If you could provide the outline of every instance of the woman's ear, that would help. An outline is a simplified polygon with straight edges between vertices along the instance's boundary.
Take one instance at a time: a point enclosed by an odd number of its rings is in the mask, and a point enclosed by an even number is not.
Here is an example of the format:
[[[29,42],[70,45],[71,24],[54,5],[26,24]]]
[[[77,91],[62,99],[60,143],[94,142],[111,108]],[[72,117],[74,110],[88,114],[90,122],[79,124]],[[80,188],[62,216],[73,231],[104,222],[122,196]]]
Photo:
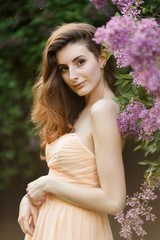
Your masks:
[[[101,51],[98,59],[99,59],[99,63],[101,68],[103,69],[105,67],[106,63],[106,51],[102,49]]]

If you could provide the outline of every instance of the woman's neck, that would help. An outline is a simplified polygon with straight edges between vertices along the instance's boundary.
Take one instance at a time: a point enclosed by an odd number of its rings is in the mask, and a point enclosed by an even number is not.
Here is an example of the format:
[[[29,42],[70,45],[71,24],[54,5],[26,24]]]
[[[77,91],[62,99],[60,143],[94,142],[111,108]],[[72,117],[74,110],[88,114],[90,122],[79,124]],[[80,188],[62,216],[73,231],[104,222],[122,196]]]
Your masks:
[[[106,81],[101,81],[99,84],[89,95],[85,96],[86,106],[85,108],[89,108],[96,102],[101,99],[106,98],[113,98],[114,96],[114,94],[109,87]]]

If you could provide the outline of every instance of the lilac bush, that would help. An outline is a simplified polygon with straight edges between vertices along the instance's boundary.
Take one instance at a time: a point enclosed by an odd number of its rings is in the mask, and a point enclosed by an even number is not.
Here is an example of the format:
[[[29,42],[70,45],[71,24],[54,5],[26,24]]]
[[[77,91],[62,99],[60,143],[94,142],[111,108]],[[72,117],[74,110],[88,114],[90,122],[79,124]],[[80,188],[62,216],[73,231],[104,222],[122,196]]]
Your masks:
[[[155,20],[155,19],[151,18],[149,19],[141,19],[143,20],[137,22],[136,25],[136,31],[135,31],[133,36],[130,40],[128,57],[129,63],[133,68],[134,69],[140,72],[149,67],[154,66],[157,64],[157,59],[160,55],[160,29],[158,25]]]
[[[119,95],[114,99],[120,104],[121,108],[117,121],[118,126],[121,133],[124,138],[133,138],[139,142],[139,145],[135,149],[142,149],[145,153],[146,157],[149,153],[160,152],[160,27],[154,18],[150,18],[140,19],[141,5],[144,1],[140,0],[112,0],[113,4],[117,5],[123,15],[116,14],[105,26],[98,27],[93,40],[100,44],[102,43],[110,54],[114,54],[119,68],[131,66],[131,70],[130,74],[119,74],[115,75],[118,80],[115,84],[120,88]],[[157,198],[155,192],[156,188],[160,190],[160,156],[157,161],[144,160],[139,164],[148,165],[148,168],[144,175],[146,179],[139,192],[135,193],[132,198],[127,196],[127,207],[129,208],[126,213],[121,212],[115,217],[121,226],[120,236],[128,240],[132,240],[132,235],[133,231],[139,236],[143,236],[148,233],[142,228],[145,221],[154,221],[156,218],[152,212],[152,208],[149,203]],[[99,8],[105,5],[106,1],[90,0]]]
[[[141,124],[140,138],[143,140],[153,139],[153,135],[159,128],[160,130],[160,101],[156,100],[156,101],[153,107],[149,110],[145,109],[139,114],[139,118],[142,119]]]
[[[156,218],[155,214],[152,213],[152,208],[149,204],[149,202],[154,200],[158,197],[155,193],[155,189],[156,189],[155,185],[150,186],[148,182],[146,181],[141,185],[140,192],[138,192],[134,193],[133,197],[131,197],[127,196],[126,205],[128,206],[129,210],[125,213],[121,211],[115,218],[120,224],[121,225],[120,236],[128,240],[132,240],[132,232],[135,231],[138,236],[143,236],[147,234],[145,230],[143,228],[144,220],[149,221],[154,221]]]
[[[136,30],[134,35],[131,39],[131,41],[129,47],[127,59],[128,63],[128,65],[131,65],[132,69],[133,69],[137,76],[134,80],[134,82],[144,87],[149,91],[147,92],[153,93],[157,95],[160,95],[160,70],[158,66],[158,65],[160,58],[160,29],[158,25],[155,20],[156,19],[151,18],[149,19],[143,19],[136,24]]]
[[[119,68],[127,66],[128,64],[127,58],[128,54],[128,50],[124,49],[120,49],[122,50],[118,50],[114,52],[114,57],[115,57],[117,61],[117,65]]]
[[[124,138],[129,137],[129,138],[140,139],[144,141],[149,140],[149,141],[153,140],[154,133],[158,130],[160,129],[160,100],[157,99],[153,107],[149,110],[140,102],[132,100],[131,101],[127,106],[125,111],[122,111],[117,119],[117,122],[119,129],[121,133]]]
[[[92,2],[95,6],[97,9],[102,8],[104,7],[107,1],[108,0],[90,0],[90,2]]]
[[[126,15],[121,16],[115,16],[107,23],[105,27],[98,28],[95,34],[94,40],[98,43],[105,43],[107,50],[113,53],[117,60],[118,66],[121,67],[131,66],[133,71],[134,83],[143,86],[150,93],[155,95],[160,96],[160,69],[159,65],[160,59],[160,28],[157,23],[153,18],[148,19],[136,20]]]
[[[107,38],[106,29],[103,25],[102,27],[97,28],[97,29],[94,36],[93,40],[98,44],[107,42],[108,36]]]
[[[141,12],[142,11],[137,8],[143,3],[145,2],[141,0],[112,0],[112,3],[116,5],[117,5],[117,6],[121,12],[121,13],[129,16],[133,16],[138,17],[140,14]],[[95,6],[98,9],[103,8],[105,5],[107,1],[108,0],[90,0],[90,2],[92,2]]]
[[[117,119],[118,126],[121,133],[124,138],[128,137],[132,137],[136,139],[139,137],[140,131],[141,130],[139,124],[138,125],[139,117],[139,116],[142,110],[145,110],[145,108],[142,104],[142,103],[133,100],[127,105],[127,109],[121,113]]]
[[[125,15],[123,16],[118,16],[112,17],[110,21],[106,24],[106,27],[97,28],[97,31],[96,31],[94,40],[98,43],[102,43],[103,42],[105,43],[108,50],[109,51],[114,52],[114,51],[126,48],[129,46],[131,36],[134,34],[135,30],[135,23],[133,19]],[[99,37],[100,35],[100,39]]]
[[[136,9],[141,6],[140,5],[144,3],[144,1],[138,0],[112,0],[113,4],[116,4],[121,12],[121,13],[125,15],[138,17],[140,15],[141,11],[141,10]]]

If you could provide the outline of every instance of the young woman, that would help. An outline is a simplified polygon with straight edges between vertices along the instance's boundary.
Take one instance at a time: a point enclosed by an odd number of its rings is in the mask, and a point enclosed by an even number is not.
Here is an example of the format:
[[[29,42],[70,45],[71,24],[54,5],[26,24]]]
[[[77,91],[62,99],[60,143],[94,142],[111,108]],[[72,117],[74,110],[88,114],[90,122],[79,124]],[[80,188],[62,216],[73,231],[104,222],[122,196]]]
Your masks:
[[[126,195],[124,170],[123,166],[122,153],[124,142],[119,132],[116,121],[117,115],[119,109],[118,105],[114,102],[114,79],[113,77],[111,59],[106,62],[106,53],[101,46],[92,41],[96,29],[90,25],[86,24],[70,23],[62,26],[53,32],[51,36],[48,40],[44,52],[42,73],[34,89],[35,98],[32,119],[37,125],[40,130],[40,135],[42,143],[42,147],[45,147],[46,159],[49,169],[49,173],[28,184],[26,191],[27,195],[23,197],[20,206],[19,223],[24,233],[26,233],[25,239],[40,240],[113,240],[107,214],[115,215],[124,208]]]

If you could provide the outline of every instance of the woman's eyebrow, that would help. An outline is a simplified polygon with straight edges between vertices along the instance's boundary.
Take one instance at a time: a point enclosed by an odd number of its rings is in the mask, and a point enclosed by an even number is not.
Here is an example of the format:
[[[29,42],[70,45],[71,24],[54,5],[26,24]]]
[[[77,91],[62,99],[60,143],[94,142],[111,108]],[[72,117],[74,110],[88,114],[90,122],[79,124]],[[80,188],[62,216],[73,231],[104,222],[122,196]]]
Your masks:
[[[58,67],[66,66],[66,64],[58,64]]]
[[[87,57],[84,55],[80,55],[78,56],[72,60],[72,62],[76,61],[78,58],[83,57]]]
[[[86,55],[78,55],[77,57],[72,60],[72,62],[75,62],[78,58],[82,57],[86,57]],[[58,67],[65,66],[67,65],[65,64],[61,63],[63,64],[58,64]]]

